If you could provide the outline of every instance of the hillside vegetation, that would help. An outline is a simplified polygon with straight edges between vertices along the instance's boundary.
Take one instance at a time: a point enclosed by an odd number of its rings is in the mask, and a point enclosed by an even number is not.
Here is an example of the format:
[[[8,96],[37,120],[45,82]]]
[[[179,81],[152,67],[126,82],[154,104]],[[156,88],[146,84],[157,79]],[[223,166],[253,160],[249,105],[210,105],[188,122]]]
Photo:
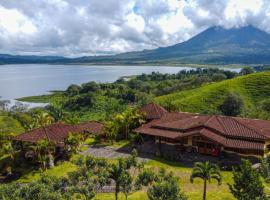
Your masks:
[[[156,102],[170,110],[176,111],[180,111],[202,113],[219,113],[218,109],[224,100],[227,95],[232,92],[240,94],[244,100],[245,110],[250,109],[256,108],[257,104],[262,101],[270,97],[270,72],[264,72],[262,73],[257,73],[239,77],[232,79],[216,83],[208,84],[198,88],[183,91],[162,96],[155,98]]]

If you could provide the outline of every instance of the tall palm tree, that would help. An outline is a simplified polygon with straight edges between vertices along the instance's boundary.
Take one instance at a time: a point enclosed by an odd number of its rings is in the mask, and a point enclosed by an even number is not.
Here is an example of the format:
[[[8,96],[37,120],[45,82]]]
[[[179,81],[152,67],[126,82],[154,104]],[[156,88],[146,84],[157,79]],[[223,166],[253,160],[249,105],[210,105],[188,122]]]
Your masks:
[[[203,200],[206,200],[206,196],[207,182],[211,182],[212,179],[218,180],[217,181],[220,186],[222,179],[222,178],[219,167],[218,166],[207,161],[208,162],[201,163],[203,162],[196,162],[193,169],[190,179],[191,183],[193,183],[194,179],[197,178],[201,178],[204,182]]]
[[[49,142],[50,140],[47,133],[46,126],[54,122],[54,121],[53,117],[49,115],[49,114],[45,112],[42,112],[40,113],[36,115],[35,114],[35,118],[37,125],[43,129],[46,136],[46,138]]]
[[[53,159],[52,152],[54,149],[52,142],[51,142],[47,132],[46,126],[54,122],[54,118],[47,113],[45,112],[40,112],[39,114],[35,115],[36,124],[43,129],[46,139],[41,141],[36,144],[38,149],[40,150],[38,154],[38,155],[40,159],[39,159],[42,163],[43,164],[43,168],[46,169],[46,159],[49,159],[49,163],[53,163]]]
[[[51,152],[53,152],[55,148],[53,144],[49,141],[45,139],[39,141],[33,146],[30,147],[34,150],[34,151],[37,156],[37,159],[38,161],[41,165],[44,171],[45,169],[46,171],[47,161],[49,159],[50,159]]]
[[[6,143],[3,147],[3,151],[7,157],[9,157],[11,161],[10,166],[9,164],[10,169],[10,173],[12,173],[12,169],[15,165],[15,158],[17,151],[13,148],[12,143],[13,142],[10,142]]]

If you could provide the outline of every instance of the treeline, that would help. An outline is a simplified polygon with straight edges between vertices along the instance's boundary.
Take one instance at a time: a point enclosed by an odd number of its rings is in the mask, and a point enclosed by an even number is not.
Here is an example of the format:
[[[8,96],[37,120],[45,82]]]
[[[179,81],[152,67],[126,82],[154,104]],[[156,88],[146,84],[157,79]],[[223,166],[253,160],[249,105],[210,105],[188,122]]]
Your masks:
[[[150,74],[143,74],[129,78],[125,77],[119,79],[113,83],[97,83],[92,81],[81,85],[77,85],[73,84],[68,87],[66,91],[64,91],[62,103],[63,109],[70,112],[77,112],[84,113],[83,116],[86,112],[90,113],[88,117],[103,119],[109,117],[114,114],[124,111],[128,105],[143,105],[153,101],[154,97],[167,94],[178,91],[195,88],[208,83],[220,81],[233,78],[240,75],[239,73],[231,71],[218,69],[202,69],[198,68],[187,71],[186,70],[180,71],[175,74],[164,74],[157,72],[153,72]]]

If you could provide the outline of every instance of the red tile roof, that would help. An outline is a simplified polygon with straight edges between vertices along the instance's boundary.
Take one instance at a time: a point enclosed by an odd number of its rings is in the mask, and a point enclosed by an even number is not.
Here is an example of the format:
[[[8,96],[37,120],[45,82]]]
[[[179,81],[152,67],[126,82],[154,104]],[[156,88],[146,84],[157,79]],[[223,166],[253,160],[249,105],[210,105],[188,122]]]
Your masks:
[[[84,122],[77,125],[78,131],[79,132],[83,131],[87,131],[94,134],[102,134],[104,131],[104,125],[102,123],[94,121],[89,121],[91,122]]]
[[[103,127],[104,127],[101,123],[97,122],[86,122],[76,125],[69,125],[61,123],[57,123],[49,125],[46,128],[46,133],[44,129],[42,128],[38,128],[19,135],[14,138],[15,141],[21,141],[30,142],[34,143],[46,138],[46,134],[47,133],[48,139],[57,144],[63,143],[64,139],[67,137],[70,132],[90,132],[96,134],[101,134],[103,131]]]
[[[168,112],[166,109],[154,103],[149,103],[151,104],[148,104],[144,106],[140,109],[140,112],[144,114],[147,120],[157,119],[161,118],[164,114]]]
[[[265,141],[270,138],[270,122],[263,120],[258,120],[221,116],[212,116],[195,114],[187,113],[166,113],[159,119],[154,120],[149,123],[142,126],[135,130],[138,132],[138,133],[173,139],[180,139],[180,138],[195,134],[199,134],[222,145],[222,146],[230,148],[247,149],[263,150]]]

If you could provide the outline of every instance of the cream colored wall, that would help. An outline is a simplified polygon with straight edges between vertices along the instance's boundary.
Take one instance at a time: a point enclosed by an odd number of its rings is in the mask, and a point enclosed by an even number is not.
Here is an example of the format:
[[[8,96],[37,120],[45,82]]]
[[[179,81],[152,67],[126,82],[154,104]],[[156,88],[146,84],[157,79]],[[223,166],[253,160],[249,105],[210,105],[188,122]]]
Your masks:
[[[265,142],[264,146],[264,150],[265,154],[264,152],[264,157],[267,157],[265,156],[270,155],[270,149],[267,148],[268,145],[270,145],[270,140],[269,140]]]
[[[188,144],[186,145],[191,146],[192,146],[192,136],[191,136],[189,137],[188,138]]]

